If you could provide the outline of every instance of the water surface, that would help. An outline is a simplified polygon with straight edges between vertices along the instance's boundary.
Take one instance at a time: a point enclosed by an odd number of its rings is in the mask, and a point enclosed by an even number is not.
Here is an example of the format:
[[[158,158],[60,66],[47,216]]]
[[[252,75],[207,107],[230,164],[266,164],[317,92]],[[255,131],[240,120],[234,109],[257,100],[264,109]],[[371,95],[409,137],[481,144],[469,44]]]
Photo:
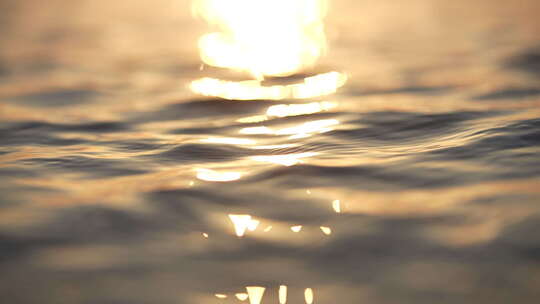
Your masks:
[[[233,296],[250,285],[267,287],[263,303],[277,303],[278,285],[289,285],[289,303],[303,303],[303,289],[313,288],[316,303],[476,303],[536,303],[540,295],[540,47],[537,1],[476,1],[334,1],[327,24],[331,47],[320,68],[346,71],[351,81],[334,96],[302,101],[229,101],[195,96],[186,88],[190,81],[210,71],[200,71],[195,40],[206,28],[190,18],[189,1],[53,1],[0,1],[0,101],[0,297],[11,303],[127,304],[146,303],[240,303]],[[228,214],[248,214],[261,221],[258,229],[238,239]],[[334,211],[332,201],[340,200],[341,214]],[[319,227],[331,227],[332,234],[326,236]],[[297,234],[289,229],[294,225],[304,226]],[[214,297],[215,293],[229,295],[224,301]]]

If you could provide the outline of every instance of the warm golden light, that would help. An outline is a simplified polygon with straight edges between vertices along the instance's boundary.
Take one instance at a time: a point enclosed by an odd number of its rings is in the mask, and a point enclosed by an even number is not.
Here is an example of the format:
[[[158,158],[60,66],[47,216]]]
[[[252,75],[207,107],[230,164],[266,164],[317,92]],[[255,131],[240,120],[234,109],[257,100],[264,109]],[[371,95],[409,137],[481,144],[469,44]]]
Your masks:
[[[233,100],[255,100],[262,99],[273,100],[310,98],[332,94],[347,81],[347,75],[334,71],[306,77],[301,82],[282,84],[266,84],[265,77],[285,77],[304,71],[313,66],[324,53],[327,45],[323,22],[327,9],[327,0],[194,0],[193,14],[202,18],[215,28],[216,32],[205,34],[199,40],[199,52],[202,61],[207,65],[246,73],[249,77],[242,81],[225,80],[209,77],[204,77],[193,81],[190,86],[191,90],[197,94]]]
[[[238,300],[243,301],[247,300],[249,296],[247,293],[236,293],[235,295]]]
[[[335,200],[332,202],[332,206],[334,210],[336,213],[340,213],[341,211],[341,204],[340,200]]]
[[[197,172],[196,177],[201,180],[215,182],[223,182],[234,181],[240,179],[242,175],[242,173],[238,172],[220,172],[208,169],[198,169],[196,170]]]
[[[235,229],[235,232],[238,237],[242,237],[245,233],[251,223],[251,215],[241,215],[229,214],[229,217],[233,224]]]
[[[208,238],[210,236],[206,233],[202,233],[202,234],[204,238]]]
[[[339,120],[333,119],[326,119],[324,120],[319,120],[311,121],[295,126],[276,130],[264,126],[256,127],[251,127],[243,128],[239,131],[241,134],[258,135],[282,135],[280,136],[289,135],[290,139],[302,138],[311,136],[317,133],[325,133],[334,130],[336,125],[340,124]]]
[[[215,294],[215,298],[216,297],[220,299],[224,299],[227,298],[227,295],[223,294]]]
[[[251,147],[249,148],[254,149],[265,150],[272,149],[281,149],[295,147],[298,145],[294,144],[281,144],[279,145],[263,145]]]
[[[313,65],[325,51],[326,43],[323,20],[326,14],[327,0],[224,0],[195,0],[193,8],[194,14],[203,18],[211,25],[215,26],[218,32],[210,33],[200,37],[199,46],[201,58],[207,65],[248,72],[256,79],[261,79],[265,76],[287,76]]]
[[[252,219],[251,219],[248,224],[247,227],[248,230],[251,231],[255,231],[257,228],[260,222],[260,221]]]
[[[267,127],[262,126],[260,127],[250,127],[242,128],[240,131],[241,134],[252,135],[262,135],[266,134],[271,135],[269,134],[274,134],[274,130],[271,129]]]
[[[273,227],[271,226],[269,226],[265,228],[264,231],[264,232],[268,232],[272,230]]]
[[[207,139],[202,139],[201,142],[208,143],[219,144],[240,145],[252,145],[256,143],[256,141],[250,139],[236,138],[205,138]]]
[[[237,122],[244,123],[255,123],[265,121],[269,118],[265,115],[254,115],[256,116],[252,116],[240,118],[236,120]]]
[[[296,233],[301,231],[302,230],[302,226],[300,225],[296,225],[298,226],[294,226],[290,227],[291,230]]]
[[[277,130],[275,134],[278,135],[290,135],[294,136],[303,135],[310,135],[316,133],[323,133],[331,131],[336,124],[337,126],[340,122],[335,119],[328,119],[324,120],[320,120],[310,121],[298,126]]]
[[[314,298],[313,294],[313,290],[310,288],[306,288],[304,293],[305,299],[306,304],[312,304],[313,302],[313,298]]]
[[[256,161],[278,164],[285,166],[292,166],[301,162],[301,159],[309,157],[316,155],[316,153],[307,152],[305,153],[277,155],[254,156],[250,158]]]
[[[332,94],[345,84],[347,80],[347,76],[341,73],[334,71],[305,78],[303,82],[294,84],[265,86],[261,80],[230,81],[207,77],[202,78],[195,80],[191,83],[190,88],[193,92],[206,96],[218,97],[231,100],[257,100],[261,99],[272,100],[295,99],[304,99],[317,97]]]
[[[252,286],[247,286],[246,289],[249,296],[250,304],[260,304],[262,300],[263,294],[264,296],[265,289],[264,287]]]
[[[287,286],[283,285],[280,285],[278,295],[279,293],[279,303],[282,304],[286,304],[287,300]]]
[[[320,226],[321,231],[326,235],[330,235],[332,232],[331,228],[323,226]]]
[[[337,106],[337,103],[333,102],[324,101],[322,102],[314,102],[303,104],[283,104],[271,106],[267,109],[266,114],[268,116],[282,117],[311,114],[329,110]]]
[[[320,102],[313,102],[302,104],[282,104],[271,106],[266,110],[266,115],[258,115],[240,118],[235,121],[243,123],[254,123],[266,121],[273,117],[285,117],[312,114],[330,110],[338,106],[338,102],[322,101]]]

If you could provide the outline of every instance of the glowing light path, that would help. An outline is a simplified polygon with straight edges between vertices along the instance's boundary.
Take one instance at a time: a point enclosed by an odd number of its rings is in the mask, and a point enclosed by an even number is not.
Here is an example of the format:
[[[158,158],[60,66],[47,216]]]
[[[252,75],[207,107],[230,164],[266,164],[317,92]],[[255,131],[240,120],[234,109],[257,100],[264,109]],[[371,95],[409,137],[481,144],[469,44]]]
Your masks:
[[[247,293],[236,293],[235,295],[238,300],[243,301],[247,300],[249,296]]]
[[[332,202],[332,206],[335,212],[337,213],[341,213],[341,204],[340,200],[335,200]]]
[[[262,287],[254,286],[247,286],[246,289],[249,296],[250,304],[260,304],[261,302],[266,288]]]
[[[333,94],[347,82],[347,75],[334,71],[305,78],[303,82],[294,84],[265,86],[261,80],[230,81],[207,77],[194,80],[189,87],[195,93],[207,96],[218,97],[231,100],[262,100],[305,99]]]
[[[313,294],[313,290],[310,288],[306,288],[305,291],[304,296],[305,294],[305,300],[306,304],[312,304],[313,302],[313,298],[314,298]]]
[[[287,300],[287,286],[283,285],[280,285],[278,293],[279,295],[279,303],[282,304],[286,304]]]
[[[300,232],[302,230],[303,226],[299,225],[295,226],[290,227],[291,231],[295,232],[296,233]]]
[[[240,179],[242,175],[242,173],[238,172],[218,172],[213,170],[207,169],[198,169],[196,170],[197,172],[196,177],[200,180],[208,181],[213,182],[225,182],[234,181]]]
[[[321,231],[326,235],[330,235],[332,232],[332,231],[330,227],[320,226]]]

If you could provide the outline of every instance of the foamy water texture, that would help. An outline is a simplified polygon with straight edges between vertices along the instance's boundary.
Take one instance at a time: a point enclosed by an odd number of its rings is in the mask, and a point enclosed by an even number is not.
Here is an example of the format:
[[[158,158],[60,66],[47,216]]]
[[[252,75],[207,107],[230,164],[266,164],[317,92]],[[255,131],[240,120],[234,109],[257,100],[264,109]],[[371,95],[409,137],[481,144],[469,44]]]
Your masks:
[[[327,55],[320,59],[315,72],[344,71],[349,81],[333,95],[311,99],[238,101],[196,96],[188,87],[193,80],[205,77],[227,79],[219,69],[200,69],[197,39],[209,30],[204,21],[193,20],[187,0],[73,1],[0,1],[0,203],[0,297],[2,303],[77,304],[178,304],[247,303],[261,297],[261,303],[315,303],[372,304],[539,303],[540,285],[540,29],[538,1],[466,0],[361,1],[333,0],[326,19]]]

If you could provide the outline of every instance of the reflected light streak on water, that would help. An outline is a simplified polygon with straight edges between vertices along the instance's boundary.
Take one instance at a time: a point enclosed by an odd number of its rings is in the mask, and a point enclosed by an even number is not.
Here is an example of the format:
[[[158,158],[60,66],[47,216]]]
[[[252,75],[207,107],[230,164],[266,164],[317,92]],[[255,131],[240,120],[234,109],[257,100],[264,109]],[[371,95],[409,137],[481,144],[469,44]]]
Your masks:
[[[286,304],[287,300],[287,286],[283,285],[281,285],[280,284],[278,293],[279,297],[279,303],[282,304]]]
[[[256,141],[250,139],[236,138],[215,138],[214,137],[210,138],[202,139],[201,142],[208,143],[220,144],[239,145],[252,145],[256,144]]]
[[[307,158],[316,155],[316,153],[306,152],[307,153],[291,154],[282,155],[254,156],[250,158],[256,161],[265,162],[277,164],[285,166],[292,166],[300,163],[302,158]]]
[[[236,235],[240,237],[244,236],[246,230],[253,231],[255,231],[259,225],[260,221],[254,219],[253,220],[251,215],[245,215],[229,214],[228,216],[234,226]]]
[[[314,299],[313,290],[310,288],[306,288],[305,291],[304,296],[305,294],[305,300],[306,304],[312,304]]]
[[[260,304],[261,302],[266,288],[265,287],[253,286],[250,286],[246,287],[248,295],[249,295],[250,304]]]
[[[237,120],[237,122],[244,123],[256,123],[266,121],[273,117],[284,117],[304,115],[313,114],[331,110],[332,109],[337,107],[339,103],[332,101],[322,101],[320,102],[313,102],[301,104],[282,104],[271,106],[266,110],[266,115],[257,115],[241,118]]]
[[[333,210],[337,213],[341,213],[341,204],[340,200],[334,200],[333,202],[332,200],[332,204]]]
[[[288,139],[296,139],[308,137],[318,133],[325,133],[334,130],[336,125],[340,124],[339,120],[335,119],[327,119],[325,120],[317,120],[306,122],[302,124],[297,126],[274,130],[268,127],[263,126],[242,128],[239,132],[242,134],[251,135],[290,135]]]
[[[260,221],[252,219],[251,219],[248,224],[247,229],[252,232],[256,230],[260,223]]]
[[[268,116],[283,117],[312,114],[317,113],[324,111],[327,111],[337,106],[337,102],[322,101],[324,102],[314,102],[302,104],[283,104],[271,106],[267,109],[266,114]]]
[[[247,300],[249,296],[247,293],[236,293],[235,296],[238,300],[243,301]]]
[[[330,227],[320,226],[321,231],[326,235],[330,235],[332,232],[332,231]]]
[[[239,172],[221,172],[208,169],[197,169],[196,177],[201,180],[213,182],[228,182],[237,180],[241,178],[243,173]]]
[[[195,80],[190,84],[190,89],[195,93],[206,96],[218,97],[231,100],[262,100],[305,99],[329,95],[334,93],[347,82],[348,77],[341,73],[335,71],[304,78],[304,82],[285,85],[278,85],[266,86],[258,80],[232,81],[206,77]]]
[[[291,231],[295,232],[296,233],[300,232],[301,231],[303,226],[301,225],[296,225],[298,226],[294,226],[290,227]]]

